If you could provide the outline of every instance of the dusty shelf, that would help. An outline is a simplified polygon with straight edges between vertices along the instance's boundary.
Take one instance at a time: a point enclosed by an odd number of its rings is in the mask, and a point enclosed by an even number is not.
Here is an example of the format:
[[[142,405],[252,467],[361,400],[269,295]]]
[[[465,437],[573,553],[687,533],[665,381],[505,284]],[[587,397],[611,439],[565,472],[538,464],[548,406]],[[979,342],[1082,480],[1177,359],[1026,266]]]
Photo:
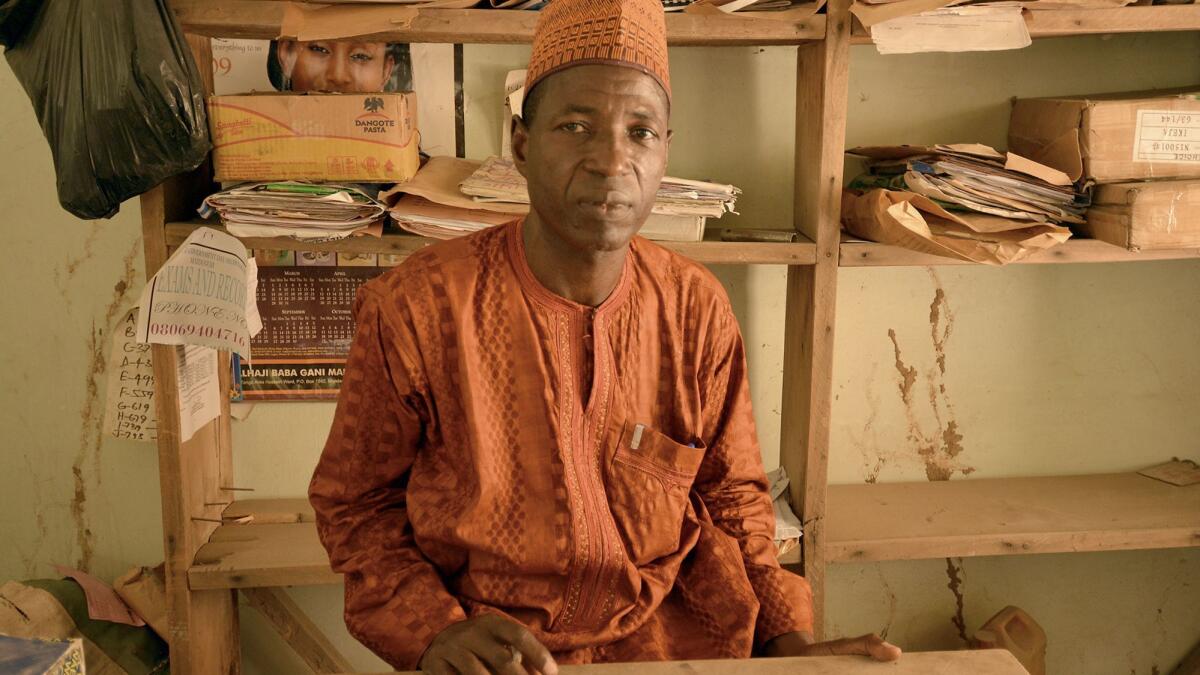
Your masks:
[[[341,576],[331,570],[326,552],[317,537],[312,509],[305,498],[289,499],[248,500],[238,501],[226,508],[222,516],[227,522],[216,529],[207,543],[200,547],[188,572],[189,586],[192,590],[337,584],[342,582]],[[800,559],[799,548],[780,559],[782,564],[798,564]],[[238,520],[247,517],[254,518],[250,523],[238,524]]]
[[[384,41],[440,43],[530,43],[539,12],[512,10],[477,9],[422,9],[410,24],[363,34]],[[668,43],[675,45],[769,45],[796,44],[825,38],[825,15],[816,15],[800,22],[790,22],[739,17],[711,16],[673,13],[666,17]],[[234,38],[273,39],[279,36],[286,3],[257,0],[170,0],[170,4],[185,32],[213,37]]]
[[[1109,262],[1133,262],[1200,258],[1200,248],[1132,252],[1099,240],[1079,238],[1069,240],[1064,244],[1038,253],[1016,264],[1092,263]],[[896,246],[860,241],[842,241],[839,263],[841,267],[968,265],[973,263],[918,252]]]
[[[1163,5],[1071,10],[1025,10],[1024,15],[1030,35],[1035,39],[1044,38],[1104,34],[1193,31],[1200,30],[1200,5]],[[871,44],[870,33],[855,20],[851,40],[851,44]]]
[[[826,506],[826,552],[829,561],[872,561],[1015,554],[1072,552],[1200,546],[1200,486],[1178,487],[1133,473],[1093,475],[965,480],[913,483],[829,485]]]
[[[755,264],[810,265],[815,263],[816,255],[815,244],[806,240],[792,243],[703,241],[699,242],[654,242],[699,262],[706,264]],[[438,241],[433,239],[405,234],[385,234],[382,238],[366,237],[353,237],[333,242],[313,243],[287,238],[240,238],[249,249],[328,251],[348,253],[376,253],[406,256]],[[166,224],[167,246],[178,246],[198,227],[205,226],[224,231],[223,227],[208,222],[194,221]]]

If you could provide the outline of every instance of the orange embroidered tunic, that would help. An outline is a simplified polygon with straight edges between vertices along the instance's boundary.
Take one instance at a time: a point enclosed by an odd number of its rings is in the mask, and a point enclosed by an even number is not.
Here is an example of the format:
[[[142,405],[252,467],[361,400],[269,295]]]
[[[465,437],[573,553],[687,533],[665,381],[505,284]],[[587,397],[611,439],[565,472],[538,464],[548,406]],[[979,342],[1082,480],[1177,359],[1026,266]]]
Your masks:
[[[345,575],[345,620],[352,634],[396,668],[413,669],[433,637],[452,623],[483,613],[498,613],[523,623],[563,662],[616,661],[748,657],[756,646],[786,631],[811,630],[811,593],[804,579],[779,568],[773,544],[774,519],[752,417],[742,340],[725,292],[706,268],[643,239],[634,238],[616,290],[597,308],[574,304],[541,286],[526,264],[519,223],[428,247],[361,289],[355,304],[357,327],[331,432],[309,488],[319,533],[335,570]]]

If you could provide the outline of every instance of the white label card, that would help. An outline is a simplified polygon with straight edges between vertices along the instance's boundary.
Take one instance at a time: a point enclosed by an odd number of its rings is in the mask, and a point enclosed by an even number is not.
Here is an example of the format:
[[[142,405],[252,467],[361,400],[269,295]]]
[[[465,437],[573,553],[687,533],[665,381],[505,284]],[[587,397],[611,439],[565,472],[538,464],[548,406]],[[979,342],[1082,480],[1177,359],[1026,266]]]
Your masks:
[[[1133,153],[1133,162],[1200,163],[1200,112],[1157,110],[1138,110]]]

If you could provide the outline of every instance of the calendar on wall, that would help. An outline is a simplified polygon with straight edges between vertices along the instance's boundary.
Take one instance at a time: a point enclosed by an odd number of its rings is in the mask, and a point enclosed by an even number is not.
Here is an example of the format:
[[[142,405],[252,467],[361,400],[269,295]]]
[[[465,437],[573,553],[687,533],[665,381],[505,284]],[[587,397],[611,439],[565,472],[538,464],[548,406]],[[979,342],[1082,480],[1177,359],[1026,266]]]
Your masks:
[[[358,288],[396,264],[399,259],[387,255],[297,251],[255,250],[255,257],[259,267],[257,297],[258,308],[263,320],[263,329],[251,342],[252,360],[240,364],[241,401],[320,400],[335,399],[340,388],[346,360],[355,329],[352,308]]]

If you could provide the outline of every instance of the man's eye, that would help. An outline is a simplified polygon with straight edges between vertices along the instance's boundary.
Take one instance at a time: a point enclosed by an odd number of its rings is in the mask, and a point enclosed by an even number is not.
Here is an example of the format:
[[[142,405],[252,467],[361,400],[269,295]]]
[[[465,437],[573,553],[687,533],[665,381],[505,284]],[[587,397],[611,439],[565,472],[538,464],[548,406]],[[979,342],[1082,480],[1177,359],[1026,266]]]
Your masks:
[[[373,56],[369,54],[365,53],[355,53],[351,55],[351,59],[360,62],[365,63],[369,62],[373,60]]]
[[[317,43],[310,43],[308,46],[308,51],[324,55],[328,55],[330,53],[329,49],[322,45]]]
[[[586,126],[579,122],[568,122],[559,127],[571,133],[582,133],[586,131]]]
[[[631,135],[640,140],[651,140],[658,137],[656,132],[651,129],[643,127],[636,128],[631,131]]]

